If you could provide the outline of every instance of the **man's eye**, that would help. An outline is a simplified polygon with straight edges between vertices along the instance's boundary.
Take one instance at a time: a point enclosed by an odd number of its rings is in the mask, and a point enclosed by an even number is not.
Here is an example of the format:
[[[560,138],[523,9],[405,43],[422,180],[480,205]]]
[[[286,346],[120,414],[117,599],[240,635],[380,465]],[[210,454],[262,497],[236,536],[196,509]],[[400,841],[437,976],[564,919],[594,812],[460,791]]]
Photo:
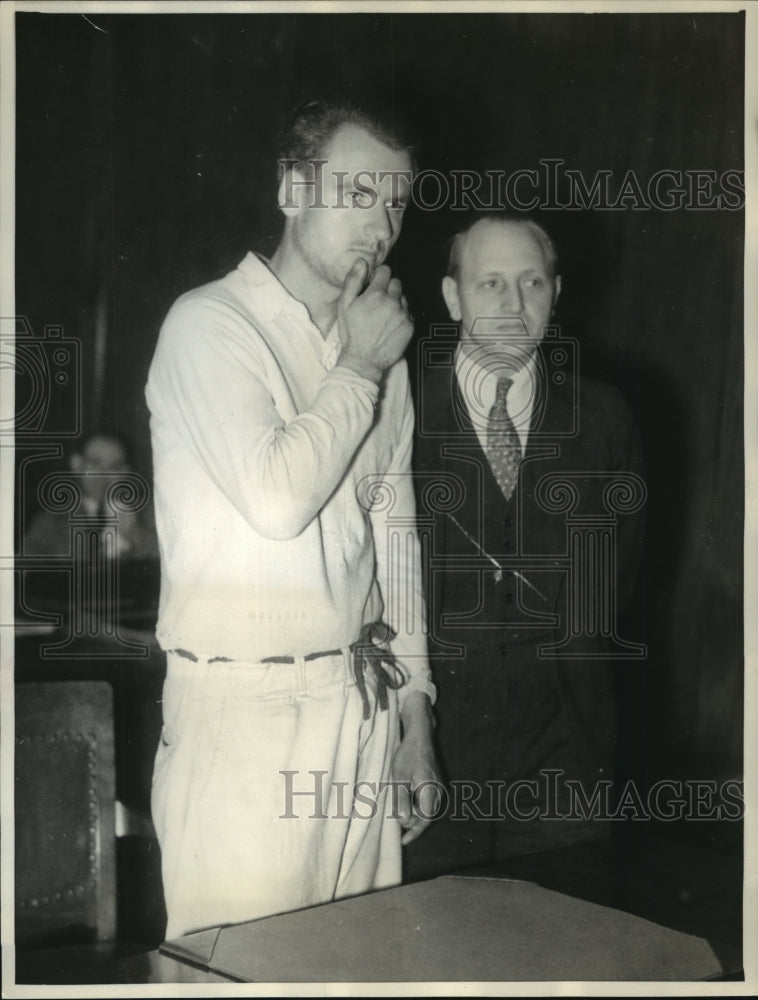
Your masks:
[[[533,288],[537,288],[543,286],[543,279],[536,277],[525,280],[526,287]]]
[[[350,191],[348,196],[353,207],[371,207],[372,203],[372,200],[370,192],[364,191]]]

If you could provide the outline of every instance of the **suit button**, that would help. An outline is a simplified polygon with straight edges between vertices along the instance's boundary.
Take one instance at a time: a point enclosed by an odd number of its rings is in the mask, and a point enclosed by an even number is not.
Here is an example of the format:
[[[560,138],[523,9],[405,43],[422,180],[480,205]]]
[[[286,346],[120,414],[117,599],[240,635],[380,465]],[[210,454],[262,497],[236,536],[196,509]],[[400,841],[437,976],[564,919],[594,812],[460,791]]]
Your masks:
[[[506,643],[501,643],[498,648],[501,656],[507,656],[509,652],[509,649]]]

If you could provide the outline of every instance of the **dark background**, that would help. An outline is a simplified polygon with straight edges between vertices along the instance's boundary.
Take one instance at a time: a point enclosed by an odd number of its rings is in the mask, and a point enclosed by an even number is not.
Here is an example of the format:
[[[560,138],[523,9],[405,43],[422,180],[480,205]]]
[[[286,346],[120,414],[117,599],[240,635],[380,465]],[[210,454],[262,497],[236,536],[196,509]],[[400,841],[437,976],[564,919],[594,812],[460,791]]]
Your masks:
[[[740,170],[743,166],[744,17],[740,14],[164,15],[50,15],[17,13],[17,214],[16,307],[41,341],[45,325],[56,324],[82,344],[82,421],[115,425],[132,437],[138,470],[150,475],[150,449],[144,382],[161,320],[177,294],[231,270],[250,247],[270,253],[279,232],[275,195],[276,133],[288,108],[325,89],[359,101],[379,99],[403,111],[417,133],[419,165],[438,169],[536,169],[541,158],[559,158],[589,179],[599,170],[612,170],[616,185],[631,168],[643,183],[657,170]],[[636,777],[726,778],[742,774],[742,291],[743,213],[682,208],[671,211],[546,211],[544,220],[560,244],[564,289],[558,317],[566,335],[579,337],[581,369],[621,386],[640,424],[647,468],[648,530],[641,603],[650,658],[620,665],[625,766]],[[394,259],[421,336],[446,317],[438,287],[451,213],[410,210]],[[35,507],[36,482],[51,466],[43,460],[24,466],[18,482],[18,512],[24,516]],[[49,404],[49,441],[69,419],[72,395],[58,392]],[[95,360],[97,328],[106,351],[100,368]]]

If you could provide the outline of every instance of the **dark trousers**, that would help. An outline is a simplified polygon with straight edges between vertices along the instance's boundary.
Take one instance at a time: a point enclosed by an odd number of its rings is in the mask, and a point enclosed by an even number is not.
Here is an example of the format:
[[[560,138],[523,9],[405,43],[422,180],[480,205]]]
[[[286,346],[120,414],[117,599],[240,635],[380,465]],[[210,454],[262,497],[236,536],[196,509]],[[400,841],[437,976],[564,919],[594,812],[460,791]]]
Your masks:
[[[591,817],[583,804],[599,791],[601,807],[612,792],[614,708],[606,666],[539,659],[536,646],[529,644],[501,654],[496,646],[470,650],[465,660],[441,660],[433,665],[439,692],[437,741],[446,779],[447,796],[439,819],[406,850],[406,877],[411,880],[609,835],[611,824]]]

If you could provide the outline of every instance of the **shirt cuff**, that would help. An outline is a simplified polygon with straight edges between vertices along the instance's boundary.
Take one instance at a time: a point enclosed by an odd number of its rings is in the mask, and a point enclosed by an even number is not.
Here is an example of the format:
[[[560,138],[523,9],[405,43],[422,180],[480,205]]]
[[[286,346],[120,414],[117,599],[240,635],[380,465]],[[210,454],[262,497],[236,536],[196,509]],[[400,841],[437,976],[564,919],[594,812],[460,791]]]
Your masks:
[[[398,690],[398,703],[401,710],[404,702],[411,693],[418,691],[427,695],[432,705],[436,703],[437,690],[432,680],[432,675],[430,669],[425,669],[407,677],[406,681]]]
[[[329,372],[327,377],[331,379],[353,387],[367,391],[371,397],[372,403],[376,404],[379,396],[379,385],[370,379],[361,375],[349,368],[337,365]]]

